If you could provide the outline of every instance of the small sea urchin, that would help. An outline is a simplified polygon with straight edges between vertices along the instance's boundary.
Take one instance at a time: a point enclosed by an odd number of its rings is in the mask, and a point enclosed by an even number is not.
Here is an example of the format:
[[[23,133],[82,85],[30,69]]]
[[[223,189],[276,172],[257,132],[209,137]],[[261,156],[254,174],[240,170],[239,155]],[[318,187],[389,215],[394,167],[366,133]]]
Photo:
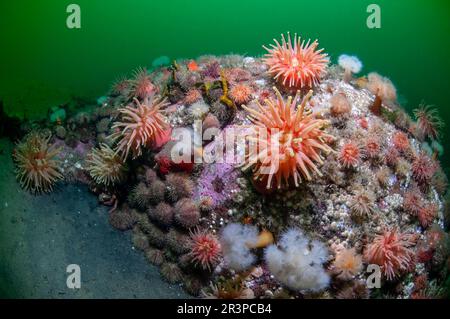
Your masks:
[[[318,44],[317,39],[313,42],[303,40],[295,34],[292,42],[289,32],[287,42],[283,33],[281,45],[275,38],[275,44],[271,44],[269,48],[263,46],[268,52],[264,59],[265,64],[269,67],[269,73],[285,87],[298,89],[306,87],[310,88],[318,84],[321,77],[325,74],[325,70],[329,61],[327,54],[322,53],[323,49],[317,50]]]
[[[35,194],[45,192],[51,191],[55,182],[63,178],[60,168],[61,163],[57,157],[59,150],[49,143],[51,136],[45,136],[41,133],[37,132],[31,132],[18,144],[13,155],[16,165],[17,178],[21,187]]]
[[[323,128],[328,125],[328,121],[316,118],[315,114],[305,108],[312,94],[312,90],[304,97],[301,103],[297,106],[299,91],[294,98],[290,97],[285,101],[279,91],[274,87],[278,100],[267,99],[264,106],[256,102],[258,110],[244,106],[242,107],[250,113],[249,119],[253,122],[253,134],[249,137],[250,143],[256,143],[257,147],[251,147],[243,168],[245,170],[253,166],[255,180],[266,180],[266,188],[271,188],[274,181],[277,188],[281,188],[282,183],[289,184],[289,180],[293,178],[294,183],[297,187],[303,176],[306,180],[312,180],[311,171],[315,172],[320,176],[322,175],[315,163],[323,164],[322,152],[328,154],[334,150],[327,144],[335,138],[324,132]]]

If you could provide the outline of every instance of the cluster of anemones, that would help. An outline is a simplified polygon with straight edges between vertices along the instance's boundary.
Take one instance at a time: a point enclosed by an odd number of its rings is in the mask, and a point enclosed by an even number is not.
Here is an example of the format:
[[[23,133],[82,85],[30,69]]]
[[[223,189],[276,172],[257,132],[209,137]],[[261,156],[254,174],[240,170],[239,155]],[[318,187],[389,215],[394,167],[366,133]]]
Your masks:
[[[299,91],[294,98],[290,97],[285,101],[278,90],[274,88],[278,99],[267,99],[264,106],[257,102],[258,109],[242,106],[250,113],[249,117],[253,124],[253,134],[249,138],[250,144],[258,147],[251,147],[243,168],[245,170],[253,166],[255,180],[264,181],[267,189],[273,186],[280,188],[284,182],[287,186],[292,178],[296,187],[303,179],[312,180],[311,172],[315,172],[320,176],[322,175],[316,164],[323,164],[322,153],[328,154],[333,151],[328,144],[335,138],[322,130],[328,125],[328,121],[316,117],[314,113],[306,109],[306,105],[312,94],[311,90],[297,106],[300,95]]]

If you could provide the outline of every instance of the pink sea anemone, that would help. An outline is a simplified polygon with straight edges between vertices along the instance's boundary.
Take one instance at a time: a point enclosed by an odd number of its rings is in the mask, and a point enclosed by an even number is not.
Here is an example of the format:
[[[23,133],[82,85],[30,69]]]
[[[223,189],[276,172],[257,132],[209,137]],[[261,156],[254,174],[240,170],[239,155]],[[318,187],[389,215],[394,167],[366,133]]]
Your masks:
[[[278,100],[267,99],[264,107],[256,101],[257,109],[242,106],[250,113],[250,119],[253,123],[253,133],[249,140],[256,143],[258,147],[251,147],[243,168],[245,170],[253,166],[254,180],[265,181],[267,190],[274,185],[280,189],[283,182],[288,185],[291,177],[297,187],[303,176],[308,181],[312,179],[311,171],[322,177],[316,163],[323,164],[322,152],[327,154],[333,151],[328,144],[335,138],[322,130],[329,124],[326,120],[318,119],[315,114],[305,109],[306,105],[312,94],[311,90],[297,107],[297,102],[300,95],[299,91],[294,98],[290,97],[285,101],[279,91],[274,87]]]
[[[151,80],[146,69],[142,68],[138,68],[134,73],[134,78],[131,82],[131,93],[133,97],[136,97],[140,99],[144,99],[148,97],[155,92],[156,89]]]
[[[423,201],[422,196],[420,192],[417,188],[413,188],[405,192],[403,202],[403,206],[405,210],[409,213],[414,216],[417,216],[420,210],[423,206]]]
[[[321,78],[325,73],[326,68],[329,61],[327,54],[322,53],[323,49],[317,50],[318,44],[317,40],[311,43],[309,39],[307,43],[295,34],[292,42],[289,32],[287,42],[283,33],[281,45],[275,38],[275,44],[271,44],[269,48],[263,46],[268,52],[264,58],[264,62],[269,68],[269,73],[284,86],[290,88],[295,88],[300,89],[306,87],[310,88],[318,84]]]
[[[131,86],[131,84],[130,80],[129,80],[124,77],[121,77],[115,81],[112,86],[112,89],[111,89],[114,94],[123,95],[127,95],[128,92]]]
[[[202,94],[200,90],[196,89],[190,89],[186,94],[184,100],[185,103],[189,105],[193,104],[201,99],[202,99]]]
[[[417,215],[420,223],[423,228],[426,228],[432,224],[437,215],[439,209],[437,205],[435,204],[426,204],[428,205],[423,205],[418,211]]]
[[[205,269],[211,270],[214,266],[218,264],[221,254],[221,249],[219,241],[215,235],[206,231],[201,231],[197,229],[195,232],[191,232],[191,242],[189,256],[194,263],[201,266],[204,270]]]
[[[412,169],[413,177],[417,182],[427,184],[430,182],[437,169],[437,164],[427,155],[423,152],[420,152],[415,158],[412,164]]]
[[[411,269],[414,265],[415,254],[412,248],[415,244],[415,238],[413,234],[401,233],[398,229],[394,229],[386,230],[382,235],[377,235],[374,239],[366,248],[364,254],[364,258],[368,263],[380,265],[383,273],[388,280],[392,280],[402,272]]]
[[[114,123],[113,128],[117,130],[111,137],[115,140],[120,139],[115,150],[122,153],[122,158],[126,160],[131,150],[133,158],[140,156],[144,147],[151,148],[156,148],[162,146],[170,137],[171,129],[165,118],[161,109],[167,105],[166,100],[157,98],[152,94],[149,99],[142,103],[135,98],[134,101],[136,106],[132,105],[119,109],[120,115],[120,121]]]
[[[409,140],[407,135],[404,133],[400,131],[398,131],[394,133],[392,140],[393,144],[399,151],[403,152],[408,150],[410,146]]]
[[[421,104],[418,109],[414,109],[414,114],[417,119],[417,127],[421,135],[426,136],[432,139],[437,139],[439,136],[439,132],[442,128],[444,124],[437,113],[436,109],[429,105]]]

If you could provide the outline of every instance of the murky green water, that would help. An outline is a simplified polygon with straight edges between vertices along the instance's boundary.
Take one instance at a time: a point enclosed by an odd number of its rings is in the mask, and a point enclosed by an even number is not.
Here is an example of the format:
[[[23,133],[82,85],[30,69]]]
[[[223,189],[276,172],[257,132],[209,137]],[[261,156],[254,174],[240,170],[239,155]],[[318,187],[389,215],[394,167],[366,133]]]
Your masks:
[[[375,71],[392,78],[406,107],[412,110],[421,100],[437,105],[446,122],[450,122],[449,104],[450,44],[448,38],[450,31],[450,3],[445,0],[327,0],[307,1],[299,0],[217,1],[195,0],[150,1],[146,0],[112,1],[105,0],[43,1],[19,0],[0,3],[0,95],[8,112],[31,117],[44,116],[49,107],[66,101],[72,96],[96,97],[102,95],[117,76],[128,72],[139,65],[150,65],[154,58],[165,55],[172,58],[197,56],[204,53],[222,54],[231,52],[258,55],[263,53],[261,46],[286,31],[297,32],[306,37],[317,38],[334,60],[341,53],[357,54],[364,63],[363,73]],[[66,27],[66,6],[75,2],[81,6],[81,30],[71,30]],[[367,29],[367,6],[372,2],[381,6],[381,29]],[[450,141],[447,135],[444,145]]]

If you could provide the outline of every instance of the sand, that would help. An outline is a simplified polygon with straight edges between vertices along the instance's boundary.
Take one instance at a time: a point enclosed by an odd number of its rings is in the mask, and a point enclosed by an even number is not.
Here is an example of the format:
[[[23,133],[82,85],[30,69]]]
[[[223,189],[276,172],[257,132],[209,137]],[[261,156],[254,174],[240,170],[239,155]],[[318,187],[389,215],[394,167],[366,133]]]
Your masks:
[[[31,195],[21,189],[14,176],[11,152],[13,145],[4,139],[0,141],[0,297],[7,298],[189,298],[179,286],[166,283],[161,279],[158,269],[147,262],[142,252],[133,249],[129,233],[123,233],[112,228],[108,223],[107,217],[108,209],[99,205],[95,196],[83,185],[60,185],[51,195],[35,196]],[[78,264],[81,269],[81,289],[68,289],[66,283],[67,276],[66,267],[70,264]]]

